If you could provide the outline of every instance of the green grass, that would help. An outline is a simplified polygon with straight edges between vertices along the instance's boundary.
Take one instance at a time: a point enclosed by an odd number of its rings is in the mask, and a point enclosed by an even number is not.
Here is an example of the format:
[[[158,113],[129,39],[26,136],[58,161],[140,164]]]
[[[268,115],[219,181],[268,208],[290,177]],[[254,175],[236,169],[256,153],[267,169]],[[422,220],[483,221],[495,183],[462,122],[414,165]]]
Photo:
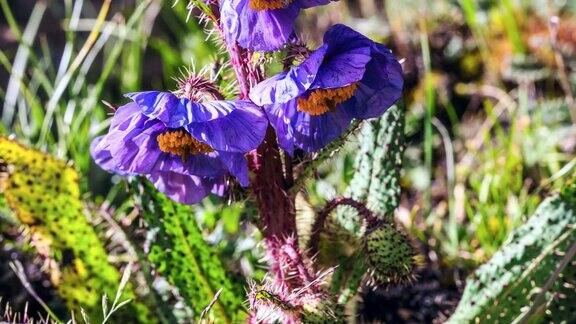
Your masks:
[[[562,97],[539,84],[534,85],[522,79],[517,83],[504,85],[499,66],[516,54],[533,55],[526,44],[525,19],[530,16],[529,7],[522,7],[511,1],[504,1],[490,6],[483,1],[461,0],[455,7],[441,1],[423,7],[412,1],[390,5],[389,16],[391,25],[407,29],[401,31],[406,43],[418,44],[414,49],[419,58],[417,87],[407,90],[408,113],[407,132],[409,141],[404,173],[405,202],[402,206],[407,214],[403,221],[413,235],[432,247],[446,263],[454,265],[474,266],[488,259],[499,247],[513,229],[526,220],[544,196],[563,187],[574,168],[574,150],[561,147],[562,137],[571,126],[566,104],[562,105]],[[462,24],[469,28],[472,37],[467,46],[460,49],[459,57],[462,62],[473,58],[477,50],[482,58],[479,65],[471,66],[481,74],[473,80],[464,81],[455,64],[447,69],[434,60],[440,53],[429,44],[441,22]],[[351,172],[339,161],[331,161],[321,169],[320,179],[309,185],[312,203],[342,193],[342,183],[348,183]],[[473,98],[481,102],[476,111],[467,109],[457,97]],[[490,50],[496,43],[509,44],[508,58],[501,51]],[[348,145],[347,161],[354,156],[355,144]],[[448,74],[455,80],[453,85],[441,83]],[[531,73],[512,66],[520,76]],[[541,87],[535,96],[531,86]],[[457,12],[463,18],[459,22]]]

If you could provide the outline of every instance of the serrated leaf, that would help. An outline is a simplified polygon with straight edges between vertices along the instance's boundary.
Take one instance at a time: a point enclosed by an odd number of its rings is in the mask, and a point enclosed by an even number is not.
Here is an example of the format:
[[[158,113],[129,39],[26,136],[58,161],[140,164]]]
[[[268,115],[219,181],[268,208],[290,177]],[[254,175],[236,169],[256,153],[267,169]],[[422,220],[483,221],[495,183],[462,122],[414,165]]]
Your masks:
[[[218,299],[209,312],[220,322],[233,323],[243,320],[246,316],[243,304],[244,297],[241,291],[228,277],[224,265],[209,245],[205,241],[194,217],[193,207],[176,203],[165,197],[147,184],[143,198],[144,216],[150,227],[158,231],[157,238],[152,244],[149,260],[156,266],[156,270],[166,277],[170,283],[177,287],[189,306],[193,308],[196,317],[199,317],[203,309],[212,301],[217,290],[222,289]]]
[[[507,241],[488,263],[481,266],[468,280],[461,300],[454,314],[450,319],[450,323],[462,323],[483,322],[497,319],[503,323],[509,323],[534,307],[534,298],[542,293],[542,288],[557,268],[564,253],[576,243],[576,207],[574,200],[573,191],[566,190],[566,194],[553,197],[543,202],[528,222],[513,231]],[[566,290],[566,287],[574,287],[576,280],[574,265],[575,260],[571,260],[571,266],[567,266],[545,292],[546,306],[530,316],[532,320],[558,323],[563,321],[572,322],[576,320],[576,315],[570,306],[576,304],[576,297],[573,289]],[[548,310],[554,306],[553,312]]]
[[[22,225],[30,234],[32,244],[41,256],[56,261],[50,263],[54,267],[47,267],[51,280],[59,295],[65,300],[68,307],[73,310],[83,309],[94,319],[99,318],[101,311],[102,294],[112,295],[116,293],[120,280],[120,276],[116,268],[109,263],[108,256],[103,243],[85,216],[85,209],[80,194],[77,171],[66,162],[20,144],[13,140],[0,136],[0,162],[6,166],[6,174],[0,181],[0,192]],[[124,296],[133,296],[133,291],[126,291]],[[142,307],[140,310],[145,317],[146,308]]]

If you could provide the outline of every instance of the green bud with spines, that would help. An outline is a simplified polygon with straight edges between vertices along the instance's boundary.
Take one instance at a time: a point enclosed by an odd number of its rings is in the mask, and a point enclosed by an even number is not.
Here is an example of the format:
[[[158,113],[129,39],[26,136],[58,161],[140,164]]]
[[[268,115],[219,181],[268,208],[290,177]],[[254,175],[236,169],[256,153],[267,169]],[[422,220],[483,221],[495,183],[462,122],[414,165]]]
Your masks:
[[[335,270],[335,278],[340,279],[332,284],[343,285],[341,289],[345,292],[340,299],[344,303],[352,296],[349,292],[357,290],[361,282],[380,284],[411,279],[412,272],[422,262],[408,238],[393,225],[393,215],[400,202],[400,177],[404,148],[405,111],[401,105],[394,105],[379,119],[364,123],[360,135],[360,146],[356,156],[355,167],[356,171],[344,196],[363,202],[385,225],[381,229],[377,228],[368,233],[366,224],[354,209],[346,206],[340,207],[335,214],[333,225],[327,228],[338,228],[347,230],[349,234],[346,241],[351,241],[350,236],[361,240],[363,248],[353,257],[348,258],[345,262],[353,264],[352,268],[342,265]],[[344,278],[354,278],[366,273],[371,273],[370,280],[348,280]],[[398,241],[398,247],[389,250],[389,239]],[[359,262],[360,253],[364,255],[362,262]]]
[[[383,224],[366,235],[365,242],[365,252],[368,268],[373,281],[378,284],[412,281],[414,270],[422,264],[421,257],[415,253],[415,250],[407,237],[392,225],[388,224]]]

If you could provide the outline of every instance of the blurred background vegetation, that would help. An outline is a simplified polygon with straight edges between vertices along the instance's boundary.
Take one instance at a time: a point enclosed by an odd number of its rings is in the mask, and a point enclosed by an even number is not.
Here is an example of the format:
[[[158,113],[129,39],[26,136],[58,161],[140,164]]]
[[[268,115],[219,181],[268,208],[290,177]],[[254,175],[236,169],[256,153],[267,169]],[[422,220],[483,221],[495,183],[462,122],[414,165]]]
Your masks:
[[[395,217],[416,241],[427,262],[413,287],[401,285],[385,290],[367,291],[360,306],[366,318],[433,320],[446,318],[459,300],[465,276],[493,255],[513,229],[524,223],[543,198],[565,186],[576,168],[576,102],[576,2],[568,0],[491,0],[427,1],[344,0],[304,12],[299,21],[300,32],[311,45],[318,44],[325,29],[340,21],[391,47],[403,63],[406,85],[403,103],[407,111],[407,142],[402,173],[402,203]],[[216,44],[207,38],[200,24],[188,15],[187,2],[113,0],[110,7],[103,11],[102,1],[65,0],[43,1],[21,0],[0,0],[0,97],[3,103],[0,135],[13,134],[21,142],[74,163],[80,175],[80,195],[90,203],[93,226],[108,248],[110,263],[119,268],[139,258],[139,249],[145,252],[149,239],[143,234],[137,208],[138,202],[128,197],[125,183],[94,166],[88,152],[90,141],[109,126],[110,106],[125,103],[122,93],[151,89],[176,90],[176,80],[188,69],[219,69]],[[264,273],[257,229],[246,222],[255,215],[240,202],[223,207],[209,198],[193,210],[204,238],[238,277],[261,279]],[[26,301],[34,311],[42,309],[15,276],[19,273],[59,315],[67,313],[32,251],[22,237],[18,221],[4,209],[0,209],[0,295],[16,310],[22,311]],[[341,154],[322,165],[308,187],[311,201],[318,205],[346,189],[353,173],[354,152],[361,137],[348,144]],[[180,311],[183,319],[190,313],[179,294],[159,276],[145,278],[146,269],[136,269],[136,290],[154,289]],[[383,315],[377,304],[396,305],[397,311]],[[9,261],[22,266],[15,271],[9,267]]]

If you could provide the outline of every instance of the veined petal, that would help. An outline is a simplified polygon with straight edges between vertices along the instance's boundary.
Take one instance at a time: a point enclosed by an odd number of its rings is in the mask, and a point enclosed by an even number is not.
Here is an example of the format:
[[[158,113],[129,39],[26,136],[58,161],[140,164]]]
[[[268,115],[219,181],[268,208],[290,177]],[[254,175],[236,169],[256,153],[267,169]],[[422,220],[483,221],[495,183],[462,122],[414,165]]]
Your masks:
[[[122,174],[135,174],[146,175],[154,172],[170,170],[184,174],[210,177],[219,176],[226,172],[217,153],[191,155],[184,160],[179,156],[172,155],[161,151],[158,145],[157,136],[168,130],[161,121],[149,119],[141,113],[136,113],[123,122],[118,122],[115,128],[111,128],[107,134],[95,140],[91,148],[91,152],[94,159],[103,169]]]
[[[177,172],[168,171],[166,172],[156,172],[147,176],[147,179],[153,183],[157,190],[161,192],[174,201],[185,204],[194,204],[199,202],[211,193],[219,193],[219,191],[213,192],[213,188],[217,185],[222,185],[222,179],[205,178],[177,173]]]
[[[101,164],[103,169],[125,174],[142,174],[153,168],[161,153],[155,141],[155,135],[162,131],[164,127],[162,123],[158,121],[149,121],[147,117],[139,113],[130,116],[124,121],[119,120],[114,123],[115,127],[111,127],[108,133],[94,141],[91,148],[91,153],[97,163]]]
[[[188,123],[192,116],[193,109],[184,105],[178,97],[169,92],[152,91],[129,93],[124,96],[132,100],[140,107],[142,114],[151,119],[156,119],[162,121],[166,126],[175,128],[180,127]]]
[[[96,164],[101,168],[106,171],[118,174],[124,176],[128,176],[133,174],[131,174],[123,171],[118,168],[118,164],[115,160],[111,155],[109,151],[101,149],[99,149],[99,145],[102,140],[105,136],[96,137],[92,142],[90,146],[90,153]]]
[[[349,111],[356,118],[363,119],[374,118],[380,116],[401,97],[403,86],[403,75],[401,66],[389,49],[379,44],[375,44],[373,48],[372,59],[367,66],[366,72],[362,80],[359,82],[357,91],[353,99],[354,105]]]
[[[181,127],[193,122],[203,122],[222,117],[232,111],[234,107],[230,105],[220,105],[216,104],[212,105],[202,105],[184,98],[179,98],[170,92],[150,91],[125,94],[126,96],[135,102],[141,109],[142,113],[151,119],[157,119],[163,122],[167,127],[174,128]]]
[[[264,138],[268,124],[265,114],[261,109],[249,101],[217,101],[204,103],[201,105],[230,105],[234,107],[230,113],[219,118],[204,122],[192,123],[184,127],[196,139],[209,145],[214,149],[219,151],[236,152],[240,152],[244,153],[257,148]]]
[[[165,153],[161,157],[154,166],[154,168],[149,170],[148,173],[172,171],[188,175],[192,175],[204,177],[216,177],[224,175],[227,171],[218,152],[213,152],[208,154],[197,154],[188,156],[184,161],[181,157]]]
[[[358,48],[367,47],[369,50],[374,42],[362,34],[347,26],[342,24],[335,24],[326,31],[323,37],[323,42],[329,46],[327,56],[330,56],[349,51]]]
[[[359,33],[344,25],[339,24],[331,27],[324,35],[324,43],[327,47],[326,56],[319,69],[311,89],[326,88],[334,88],[346,86],[361,79],[366,70],[366,66],[371,58],[371,53],[370,49],[373,43],[370,39]]]
[[[312,52],[308,58],[299,65],[290,69],[289,71],[280,73],[256,85],[250,92],[250,99],[256,104],[260,106],[269,105],[275,103],[285,103],[299,96],[309,89],[319,72],[319,69],[324,59],[328,47],[324,45]]]
[[[108,134],[103,136],[96,137],[92,142],[90,146],[90,153],[96,163],[103,169],[107,171],[117,173],[121,175],[129,175],[131,174],[120,169],[120,160],[117,156],[115,159],[110,152],[109,148],[114,142],[118,140],[132,129],[137,124],[141,122],[140,115],[140,108],[134,103],[129,103],[118,108],[111,120],[110,131],[112,135]]]
[[[249,185],[250,181],[249,182],[248,167],[246,157],[241,153],[219,152],[222,163],[226,166],[230,174],[237,178],[239,182],[243,187],[247,187]]]
[[[277,50],[287,43],[293,32],[295,19],[298,15],[300,8],[296,2],[283,9],[265,10],[256,11],[251,9],[249,0],[224,0],[220,2],[221,21],[226,38],[226,40],[230,45],[237,41],[242,47],[258,51],[268,51]]]
[[[132,102],[119,107],[115,112],[111,119],[111,123],[110,128],[117,128],[121,129],[122,128],[121,124],[129,120],[136,114],[140,114],[141,112],[139,106]]]
[[[295,145],[307,152],[314,152],[324,147],[337,138],[347,129],[351,121],[351,117],[340,104],[335,110],[325,114],[316,116],[312,116],[306,113],[301,112],[297,112],[292,119],[292,123],[294,130]]]
[[[330,0],[297,0],[302,9],[303,8],[308,8],[323,5],[330,3]]]
[[[264,107],[271,125],[275,130],[279,146],[289,154],[292,156],[294,151],[294,131],[290,121],[296,112],[297,100],[292,100],[284,104],[275,104]]]

